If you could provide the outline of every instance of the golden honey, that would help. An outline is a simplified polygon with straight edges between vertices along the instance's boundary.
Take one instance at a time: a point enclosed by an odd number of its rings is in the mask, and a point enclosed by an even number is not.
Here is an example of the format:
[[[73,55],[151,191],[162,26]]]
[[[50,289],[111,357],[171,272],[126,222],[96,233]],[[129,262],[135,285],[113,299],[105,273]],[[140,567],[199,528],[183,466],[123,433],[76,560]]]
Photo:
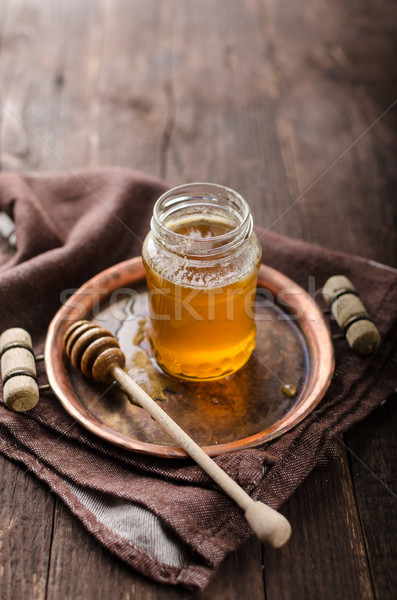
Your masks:
[[[152,222],[152,230],[146,238],[143,248],[143,259],[146,271],[149,301],[150,335],[157,360],[164,370],[184,379],[208,380],[224,377],[236,371],[248,360],[255,346],[254,300],[257,274],[261,255],[260,246],[252,230],[252,219],[246,202],[232,190],[211,184],[190,184],[170,191],[160,198],[156,205]],[[236,199],[230,208],[231,196]]]

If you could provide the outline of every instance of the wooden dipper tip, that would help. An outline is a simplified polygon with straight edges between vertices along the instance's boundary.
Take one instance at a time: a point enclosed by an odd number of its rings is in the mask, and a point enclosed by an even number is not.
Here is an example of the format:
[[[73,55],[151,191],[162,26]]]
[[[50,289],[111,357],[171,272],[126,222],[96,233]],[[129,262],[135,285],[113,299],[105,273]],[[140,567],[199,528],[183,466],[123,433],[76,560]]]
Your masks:
[[[3,395],[6,406],[12,410],[18,412],[25,412],[35,407],[39,399],[39,392],[36,377],[36,365],[33,351],[31,338],[28,332],[21,328],[12,328],[3,332],[0,337],[1,373],[3,381]]]
[[[112,378],[112,371],[115,366],[122,368],[125,366],[125,356],[121,350],[117,340],[111,332],[88,321],[81,320],[74,323],[69,327],[64,336],[64,345],[66,353],[75,368],[81,370],[86,377],[93,378],[98,381],[106,381]]]
[[[290,523],[285,517],[270,507],[258,501],[253,501],[248,507],[245,512],[245,517],[260,540],[275,548],[280,548],[289,540],[292,530]]]
[[[381,338],[380,333],[370,318],[364,305],[357,293],[353,284],[348,278],[342,275],[336,275],[328,279],[324,286],[322,291],[324,299],[330,307],[332,314],[345,335],[347,342],[354,352],[363,355],[372,353],[379,345]]]

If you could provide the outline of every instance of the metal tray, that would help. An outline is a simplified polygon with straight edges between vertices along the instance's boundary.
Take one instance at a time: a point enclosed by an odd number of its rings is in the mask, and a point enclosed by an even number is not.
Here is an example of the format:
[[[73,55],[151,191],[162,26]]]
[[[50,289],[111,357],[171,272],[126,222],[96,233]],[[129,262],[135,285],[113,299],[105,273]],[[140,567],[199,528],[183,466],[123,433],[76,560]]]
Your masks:
[[[69,364],[63,349],[63,336],[70,323],[77,319],[89,319],[109,329],[116,335],[125,354],[129,373],[210,456],[257,446],[285,433],[304,419],[324,396],[333,375],[334,363],[332,339],[322,313],[312,298],[300,287],[278,271],[262,265],[259,272],[256,314],[257,328],[257,346],[249,361],[236,373],[224,379],[213,382],[186,382],[166,374],[157,366],[146,335],[147,303],[144,271],[141,258],[134,258],[111,267],[86,282],[60,309],[50,324],[45,349],[45,361],[49,383],[66,411],[90,432],[107,441],[132,451],[163,457],[186,457],[185,451],[175,446],[168,434],[141,408],[130,403],[125,394],[114,385],[110,387],[87,380]],[[297,393],[290,398],[282,391],[285,384],[296,386]]]

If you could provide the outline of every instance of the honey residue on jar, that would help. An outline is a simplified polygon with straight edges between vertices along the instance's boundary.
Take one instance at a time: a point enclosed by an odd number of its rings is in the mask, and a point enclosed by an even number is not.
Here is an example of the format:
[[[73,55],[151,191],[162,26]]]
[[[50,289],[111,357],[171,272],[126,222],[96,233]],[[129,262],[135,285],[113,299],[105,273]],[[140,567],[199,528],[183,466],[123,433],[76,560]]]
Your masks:
[[[219,216],[202,216],[195,214],[167,223],[167,229],[183,236],[182,256],[164,255],[160,261],[153,257],[150,247],[144,247],[143,255],[149,295],[150,332],[157,361],[167,371],[184,379],[210,380],[226,376],[238,370],[249,358],[255,346],[254,300],[260,256],[255,247],[251,253],[238,256],[225,254],[216,260],[208,260],[208,256],[204,254],[189,261],[189,241],[198,242],[227,234],[237,226]]]

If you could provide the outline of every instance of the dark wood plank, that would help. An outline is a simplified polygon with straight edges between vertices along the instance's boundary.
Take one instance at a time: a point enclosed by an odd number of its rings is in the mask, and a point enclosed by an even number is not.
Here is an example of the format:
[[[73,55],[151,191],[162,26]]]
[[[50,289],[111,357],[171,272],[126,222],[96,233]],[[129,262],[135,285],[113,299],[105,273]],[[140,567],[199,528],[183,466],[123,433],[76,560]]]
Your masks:
[[[192,600],[212,600],[216,598],[218,600],[242,600],[246,598],[259,599],[266,597],[265,588],[265,584],[263,576],[261,544],[253,537],[249,540],[237,551],[228,556],[205,590],[192,596]]]
[[[52,532],[52,523],[55,499],[53,495],[34,477],[28,473],[19,465],[14,464],[0,454],[0,478],[2,485],[0,508],[0,550],[1,554],[0,569],[0,597],[5,600],[10,600],[18,598],[33,598],[37,600],[42,600],[46,599],[47,574],[49,566]]]
[[[279,551],[265,548],[265,575],[267,600],[282,598],[287,600],[299,597],[327,600],[370,599],[374,598],[371,579],[368,569],[366,550],[352,487],[348,460],[345,452],[341,459],[328,468],[316,469],[300,487],[294,495],[284,506],[285,513],[294,525],[294,531],[290,543]]]
[[[383,69],[385,61],[389,68],[394,61],[393,46],[389,47],[387,60],[384,54],[373,56],[371,72],[367,74],[366,67],[371,50],[365,40],[390,29],[390,23],[387,19],[392,3],[383,1],[389,12],[355,10],[355,3],[339,3],[325,4],[319,0],[299,0],[295,2],[267,0],[262,22],[272,36],[272,60],[280,87],[280,107],[286,122],[287,138],[294,167],[288,171],[298,198],[296,209],[305,223],[304,234],[305,239],[336,249],[365,256],[383,262],[396,262],[397,250],[394,228],[397,216],[390,183],[395,177],[394,162],[391,145],[392,133],[389,126],[392,113],[375,122],[391,104],[389,93],[382,96],[378,91],[376,104],[368,96],[366,87],[390,87]],[[358,28],[364,21],[365,27]]]
[[[66,33],[62,26],[62,19],[54,20],[53,8],[44,6],[34,0],[28,0],[22,3],[10,1],[8,8],[1,6],[3,26],[2,30],[1,75],[2,102],[1,113],[1,170],[24,171],[31,169],[51,169],[53,147],[59,108],[59,100],[58,87],[53,75],[57,70]]]
[[[288,185],[282,149],[279,138],[279,117],[273,69],[267,59],[270,51],[269,42],[258,18],[258,2],[251,0],[243,2],[232,0],[225,4],[219,2],[215,11],[213,2],[197,3],[190,1],[175,9],[172,34],[173,60],[170,80],[175,100],[174,126],[169,144],[166,175],[169,180],[176,183],[195,180],[214,181],[239,190],[249,201],[256,223],[269,227],[277,217],[292,204],[292,193]],[[291,209],[279,225],[279,230],[285,232],[292,229],[298,238],[302,233],[301,223],[295,209]]]
[[[169,127],[167,79],[166,74],[169,49],[163,46],[164,32],[169,26],[170,2],[159,3],[154,0],[147,0],[145,3],[125,0],[115,0],[107,5],[108,9],[102,16],[101,25],[104,30],[103,44],[101,56],[96,58],[100,61],[99,74],[96,89],[91,91],[95,108],[91,134],[98,139],[93,150],[92,160],[93,164],[110,164],[141,169],[156,175],[163,174],[163,161],[162,154]]]
[[[397,588],[397,547],[396,543],[397,503],[396,466],[397,442],[397,417],[396,394],[385,406],[375,411],[371,418],[358,425],[347,437],[347,443],[352,452],[349,456],[357,501],[369,559],[371,574],[376,595],[378,599],[392,598]]]
[[[48,168],[58,170],[82,168],[96,163],[98,150],[102,142],[97,132],[98,107],[101,95],[100,82],[102,63],[102,53],[108,18],[106,11],[108,4],[94,0],[84,0],[84,2],[75,1],[55,3],[52,8],[52,20],[59,32],[59,37],[56,47],[57,60],[52,63],[49,77],[54,87],[53,96],[58,105],[57,119],[54,125],[54,134]]]

